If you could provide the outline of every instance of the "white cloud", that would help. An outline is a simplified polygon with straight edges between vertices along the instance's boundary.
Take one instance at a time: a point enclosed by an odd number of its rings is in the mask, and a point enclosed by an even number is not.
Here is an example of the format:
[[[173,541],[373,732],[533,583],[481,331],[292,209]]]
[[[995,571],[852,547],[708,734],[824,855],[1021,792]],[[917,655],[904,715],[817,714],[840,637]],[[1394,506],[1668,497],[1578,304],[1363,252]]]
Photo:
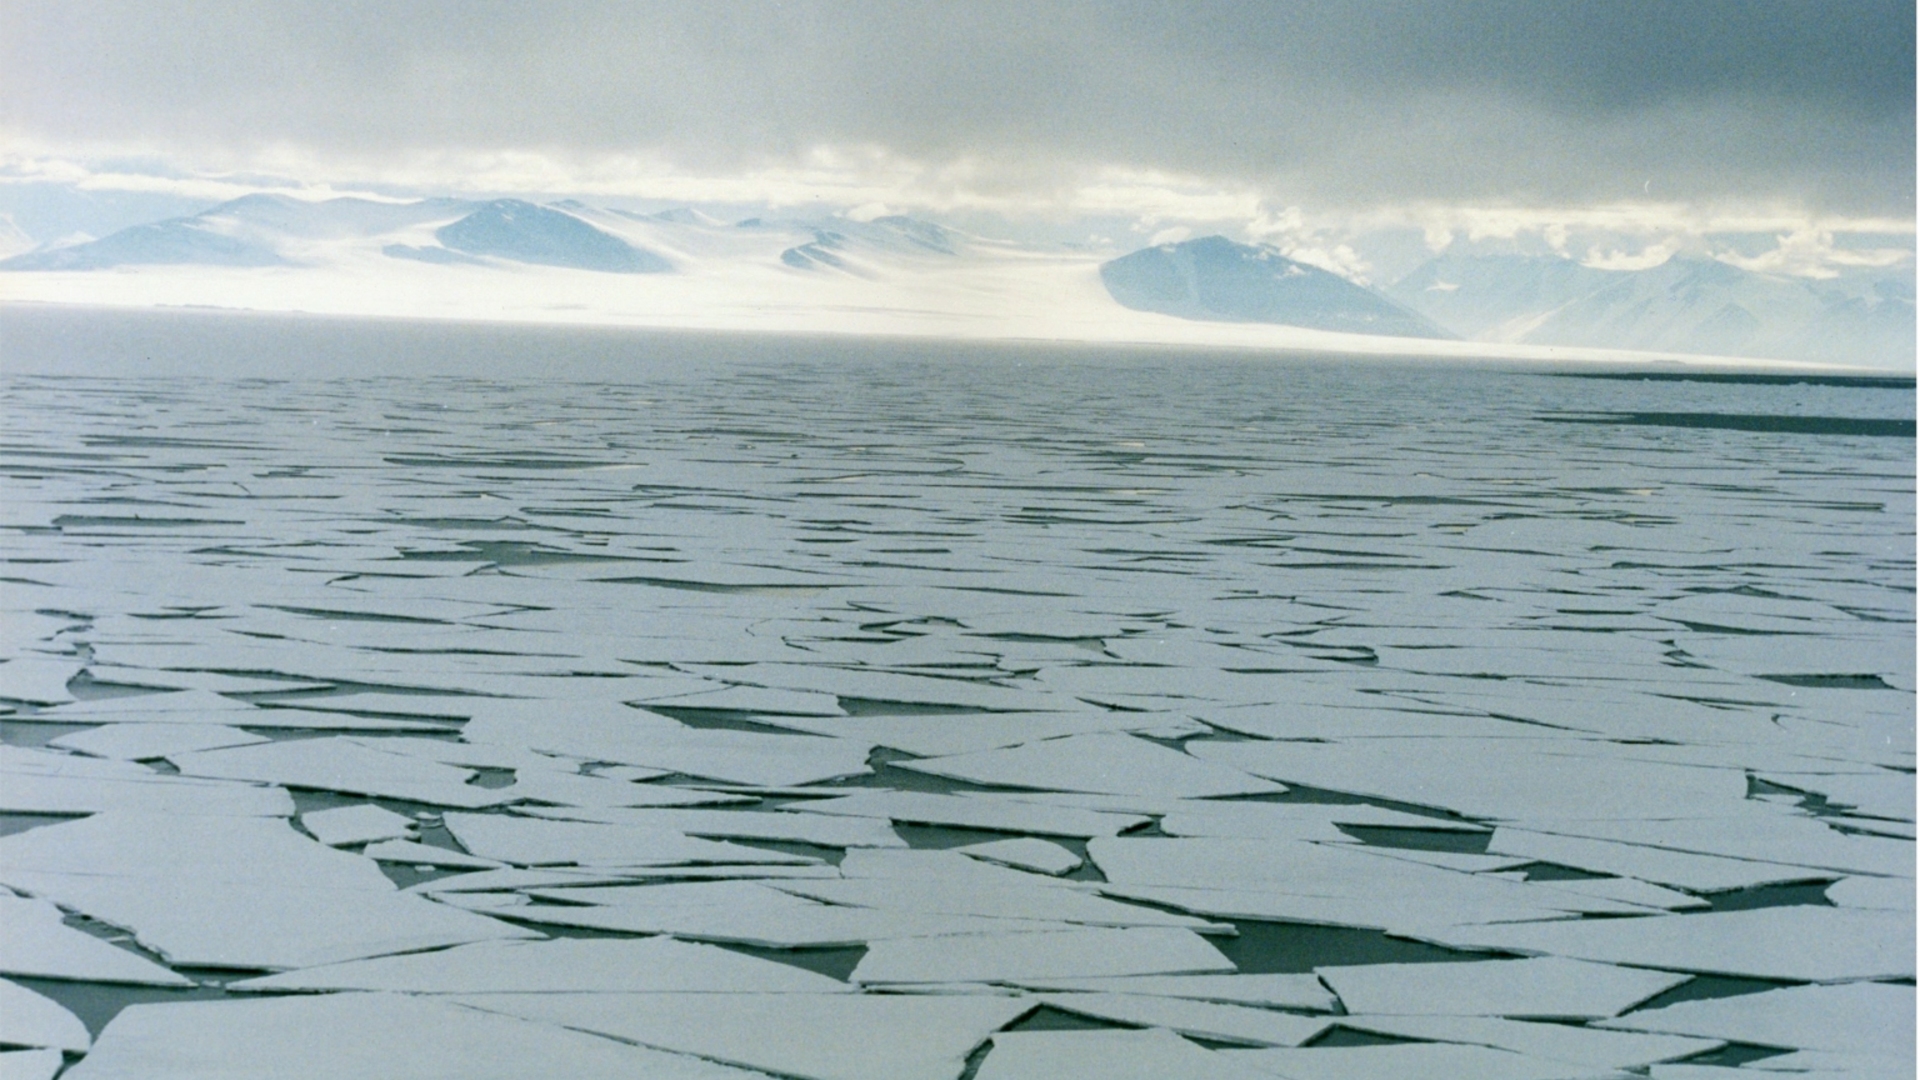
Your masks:
[[[1844,249],[1836,247],[1832,231],[1809,227],[1778,236],[1775,248],[1757,256],[1745,257],[1731,251],[1716,253],[1715,258],[1745,270],[1818,279],[1829,279],[1839,276],[1844,269],[1889,267],[1911,259],[1914,253],[1911,248]]]

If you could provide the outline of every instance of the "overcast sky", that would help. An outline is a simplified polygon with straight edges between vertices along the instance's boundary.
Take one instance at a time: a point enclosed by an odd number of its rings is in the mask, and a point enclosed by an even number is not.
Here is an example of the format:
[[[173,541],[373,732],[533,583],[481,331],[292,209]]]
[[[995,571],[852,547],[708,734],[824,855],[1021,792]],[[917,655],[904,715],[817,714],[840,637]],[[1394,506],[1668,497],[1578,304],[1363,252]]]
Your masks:
[[[1810,213],[1912,220],[1915,170],[1914,4],[1895,0],[1516,0],[1216,3],[924,2],[459,2],[3,0],[0,12],[0,147],[10,158],[149,156],[191,172],[266,168],[327,181],[378,179],[453,189],[479,174],[550,190],[684,179],[688,191],[733,196],[812,183],[923,204],[983,205],[1125,212],[1133,186],[1350,213],[1409,203],[1574,207],[1651,198],[1689,206],[1794,205]]]

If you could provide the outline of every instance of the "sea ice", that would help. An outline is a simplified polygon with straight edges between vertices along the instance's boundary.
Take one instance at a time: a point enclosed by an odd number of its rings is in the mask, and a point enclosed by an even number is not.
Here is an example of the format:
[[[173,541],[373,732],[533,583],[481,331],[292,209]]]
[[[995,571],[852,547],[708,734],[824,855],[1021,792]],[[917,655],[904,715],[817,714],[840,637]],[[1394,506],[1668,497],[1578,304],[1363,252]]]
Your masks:
[[[8,980],[0,979],[0,1045],[45,1048],[84,1053],[91,1043],[88,1031],[80,1019],[60,1004]],[[7,934],[14,934],[13,924],[9,920]]]
[[[993,1046],[976,1074],[979,1080],[1170,1080],[1264,1080],[1277,1074],[1203,1048],[1164,1029],[1139,1030],[1001,1032],[992,1036]]]
[[[86,1058],[65,1075],[78,1080],[304,1080],[321,1076],[343,1080],[514,1080],[547,1075],[561,1062],[568,1077],[592,1080],[642,1076],[664,1080],[752,1080],[761,1075],[686,1056],[640,1047],[556,1026],[405,995],[348,993],[129,1006],[109,1023]]]
[[[1592,1019],[1614,1016],[1687,980],[1689,976],[1552,957],[1519,960],[1447,963],[1381,964],[1316,968],[1316,974],[1334,990],[1349,1013],[1380,1015],[1440,1015],[1562,1019]]]
[[[1157,928],[1087,928],[1058,931],[887,939],[873,942],[850,977],[854,982],[864,984],[943,982],[1013,982],[1043,978],[1230,972],[1235,966],[1202,938],[1187,929]]]
[[[1062,875],[1079,868],[1084,862],[1079,855],[1056,843],[1029,837],[992,841],[964,846],[954,849],[976,859],[1051,875]]]
[[[1834,985],[1810,985],[1716,998],[1679,1002],[1662,1008],[1644,1010],[1604,1022],[1604,1026],[1621,1030],[1670,1033],[1774,1047],[1851,1052],[1875,1046],[1912,1051],[1915,1035],[1915,991],[1913,986],[1871,982],[1859,982]]]
[[[804,1080],[952,1080],[960,1074],[969,1053],[998,1029],[1034,1007],[1033,1000],[979,995],[757,994],[504,994],[454,997],[481,1009],[607,1035],[622,1040]]]
[[[338,847],[384,840],[412,838],[417,824],[414,819],[371,804],[308,812],[300,816],[300,824],[323,844]]]
[[[485,942],[436,951],[370,959],[298,970],[228,984],[231,991],[259,992],[360,990],[436,994],[599,992],[828,993],[851,991],[847,984],[791,966],[758,959],[713,946],[655,937],[640,939],[564,939],[536,942]]]
[[[962,755],[897,762],[898,767],[989,785],[1115,794],[1146,793],[1191,798],[1284,792],[1284,787],[1120,732],[1070,736]]]

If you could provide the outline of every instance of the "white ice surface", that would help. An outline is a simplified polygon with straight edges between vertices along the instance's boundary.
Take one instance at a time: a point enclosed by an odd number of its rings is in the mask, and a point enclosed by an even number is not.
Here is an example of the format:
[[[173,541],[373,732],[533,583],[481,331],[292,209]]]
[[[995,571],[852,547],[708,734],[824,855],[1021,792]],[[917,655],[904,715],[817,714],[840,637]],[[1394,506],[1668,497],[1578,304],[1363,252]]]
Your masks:
[[[383,840],[404,839],[413,836],[417,824],[414,819],[370,804],[307,812],[301,815],[299,821],[321,843],[337,847]]]
[[[516,994],[465,996],[454,999],[488,1010],[542,1021],[804,1080],[956,1080],[968,1054],[994,1031],[1034,1007],[1032,1000],[976,995],[758,994],[650,994]]]
[[[855,740],[694,728],[637,709],[601,710],[538,716],[482,713],[463,728],[462,736],[470,742],[522,747],[547,753],[663,769],[692,776],[736,783],[775,786],[810,783],[869,772],[866,761],[872,745]]]
[[[111,724],[85,731],[71,733],[48,741],[48,745],[100,757],[127,760],[145,760],[179,753],[261,743],[269,740],[264,737],[219,724],[193,724],[149,723],[145,724]]]
[[[1081,857],[1059,844],[1031,837],[1025,837],[967,845],[954,849],[971,857],[989,862],[1052,875],[1066,874],[1084,865]]]
[[[580,1080],[626,1080],[638,1076],[668,1080],[752,1080],[756,1075],[683,1055],[658,1052],[544,1023],[530,1022],[434,1000],[401,995],[352,993],[235,1000],[133,1005],[121,1012],[102,1032],[92,1052],[65,1075],[76,1080],[430,1080],[513,1080],[552,1075],[561,1062],[566,1076]]]
[[[1869,1047],[1912,1048],[1915,1043],[1915,989],[1911,986],[1862,982],[1836,985],[1812,985],[1708,999],[1679,1002],[1665,1007],[1637,1012],[1605,1022],[1604,1026],[1623,1030],[1682,1034],[1766,1046],[1849,1052]]]
[[[1724,1044],[1719,1040],[1667,1035],[1640,1035],[1562,1024],[1483,1017],[1443,1016],[1410,1016],[1376,1017],[1361,1015],[1341,1018],[1341,1026],[1364,1031],[1424,1040],[1489,1046],[1535,1057],[1599,1068],[1636,1068],[1662,1061],[1676,1060],[1717,1049]]]
[[[393,839],[370,844],[361,851],[364,856],[380,862],[455,869],[485,870],[503,866],[502,861],[484,858],[457,851],[404,839]]]
[[[473,808],[496,805],[512,798],[501,791],[467,784],[475,774],[466,769],[412,757],[375,751],[350,738],[335,736],[263,744],[229,749],[169,755],[183,775],[253,781],[415,801],[434,805]]]
[[[1191,931],[1173,928],[1090,928],[1061,931],[887,939],[872,943],[850,977],[855,983],[994,982],[1045,978],[1224,972],[1234,967],[1216,948]]]
[[[80,1019],[62,1005],[15,983],[0,978],[0,1044],[27,1047],[40,1047],[84,1053],[91,1042],[87,1029]],[[10,922],[6,933],[13,933]]]
[[[1409,1043],[1393,1045],[1225,1050],[1217,1052],[1247,1066],[1287,1080],[1479,1080],[1594,1080],[1601,1077],[1624,1078],[1625,1073],[1539,1058],[1487,1047],[1444,1043]]]
[[[1050,807],[997,795],[962,796],[902,791],[863,791],[835,798],[789,803],[780,809],[791,811],[881,818],[904,824],[929,824],[1085,839],[1098,836],[1111,836],[1149,821],[1142,815],[1099,812],[1067,807]]]
[[[993,1036],[993,1045],[976,1075],[979,1080],[1220,1080],[1261,1080],[1274,1074],[1235,1059],[1203,1048],[1166,1030],[1136,1030],[1002,1032]]]
[[[1184,1034],[1226,1042],[1258,1046],[1298,1046],[1326,1030],[1332,1022],[1328,1017],[1306,1017],[1269,1009],[1172,997],[1117,993],[1055,993],[1040,996],[1044,1003],[1061,1010],[1133,1026],[1165,1028]]]
[[[61,1051],[50,1049],[35,1050],[16,1050],[0,1052],[0,1080],[53,1080],[65,1063]]]
[[[1587,1019],[1610,1017],[1688,980],[1689,976],[1552,957],[1504,961],[1354,965],[1316,968],[1316,974],[1334,990],[1349,1013],[1384,1015],[1437,1015]]]
[[[73,697],[66,685],[82,670],[82,665],[72,660],[48,657],[13,657],[0,664],[0,698],[49,705],[72,701]]]
[[[125,949],[117,948],[82,931],[64,925],[62,912],[49,902],[0,894],[0,971],[10,975],[96,982],[182,987],[195,985],[192,981]]]
[[[837,848],[860,847],[906,847],[905,843],[885,823],[864,819],[742,811],[675,808],[646,809],[628,808],[530,808],[520,811],[529,816],[559,820],[569,820],[675,831],[700,838],[788,841]]]
[[[1668,850],[1644,845],[1528,831],[1503,826],[1496,830],[1488,851],[1604,873],[1632,877],[1658,884],[1705,892],[1755,887],[1763,885],[1817,880],[1834,874],[1807,867]]]
[[[581,992],[831,993],[851,990],[845,983],[792,966],[754,958],[713,946],[657,937],[638,939],[561,939],[538,942],[487,942],[441,950],[309,968],[228,984],[231,990],[256,992],[358,990],[438,994],[516,992],[540,993]]]
[[[1126,734],[1104,733],[1069,736],[975,753],[898,762],[899,767],[984,784],[1014,787],[1115,794],[1140,793],[1188,798],[1284,792],[1282,786]]]
[[[772,864],[805,864],[818,859],[728,843],[694,838],[672,829],[566,821],[488,814],[450,813],[444,816],[447,829],[464,848],[473,854],[523,866],[577,864],[581,865]]]
[[[1569,957],[1679,971],[1797,981],[1837,981],[1876,978],[1913,978],[1915,936],[1913,911],[1892,912],[1803,905],[1705,913],[1550,923],[1521,923],[1436,929],[1421,935],[1439,943]]]
[[[1335,1009],[1336,999],[1314,974],[1228,974],[1224,975],[1163,975],[1021,980],[1017,984],[1034,990],[1044,990],[1157,996],[1233,1004],[1327,1012]]]

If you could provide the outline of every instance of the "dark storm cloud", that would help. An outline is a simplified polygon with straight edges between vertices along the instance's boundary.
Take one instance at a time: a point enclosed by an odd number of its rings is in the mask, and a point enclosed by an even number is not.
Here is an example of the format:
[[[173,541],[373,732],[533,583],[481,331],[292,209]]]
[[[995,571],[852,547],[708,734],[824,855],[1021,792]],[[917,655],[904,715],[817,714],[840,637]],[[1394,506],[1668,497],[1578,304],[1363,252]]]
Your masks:
[[[1911,214],[1914,166],[1914,10],[1911,1],[1650,0],[1310,3],[545,3],[46,3],[12,0],[0,9],[0,125],[47,143],[142,142],[166,148],[241,152],[276,143],[362,158],[407,151],[521,149],[579,155],[658,149],[693,169],[719,169],[798,154],[818,145],[873,146],[923,161],[971,158],[1024,183],[1089,164],[1175,169],[1251,183],[1298,197],[1351,202],[1403,198],[1556,200],[1628,197],[1787,197],[1854,212]]]

